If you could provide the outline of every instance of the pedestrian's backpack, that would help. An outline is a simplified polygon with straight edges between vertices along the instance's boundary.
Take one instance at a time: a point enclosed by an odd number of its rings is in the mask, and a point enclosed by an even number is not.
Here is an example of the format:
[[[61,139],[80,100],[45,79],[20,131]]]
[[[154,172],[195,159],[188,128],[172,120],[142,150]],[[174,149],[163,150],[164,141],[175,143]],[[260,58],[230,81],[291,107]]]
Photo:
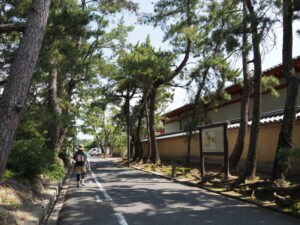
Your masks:
[[[80,163],[81,161],[83,164],[84,160],[84,153],[82,151],[78,151],[76,154],[75,159],[75,161]]]

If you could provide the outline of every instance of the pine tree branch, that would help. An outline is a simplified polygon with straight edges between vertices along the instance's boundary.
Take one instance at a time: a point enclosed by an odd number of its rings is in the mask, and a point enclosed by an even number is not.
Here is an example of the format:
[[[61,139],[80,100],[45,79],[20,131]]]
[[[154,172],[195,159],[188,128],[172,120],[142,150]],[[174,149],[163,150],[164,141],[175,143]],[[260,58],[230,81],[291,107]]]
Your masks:
[[[293,11],[300,11],[300,1],[294,1]]]
[[[77,83],[82,82],[80,81],[85,81],[88,79],[84,78],[76,78],[78,79],[73,79],[69,81],[68,86],[68,93],[71,95]]]
[[[192,43],[190,39],[188,38],[187,46],[186,49],[184,58],[181,63],[175,70],[173,74],[173,78],[174,77],[180,73],[186,64],[188,60],[190,51],[191,49],[191,45]]]
[[[3,80],[0,81],[0,86],[4,85],[7,81],[7,79]]]
[[[16,22],[15,23],[1,24],[0,25],[0,33],[6,33],[16,31],[20,32],[24,32],[26,27],[28,26],[28,23]]]

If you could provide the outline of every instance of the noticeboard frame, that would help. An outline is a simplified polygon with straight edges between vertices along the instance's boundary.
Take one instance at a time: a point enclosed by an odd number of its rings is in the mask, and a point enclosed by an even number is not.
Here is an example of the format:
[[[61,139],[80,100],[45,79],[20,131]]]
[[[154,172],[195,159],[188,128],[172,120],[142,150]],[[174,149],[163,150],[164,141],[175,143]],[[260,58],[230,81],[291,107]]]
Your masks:
[[[227,122],[223,122],[221,123],[213,124],[199,127],[199,136],[200,156],[200,170],[202,180],[205,174],[205,156],[210,155],[219,155],[224,157],[224,169],[225,179],[228,179],[229,175],[229,171],[228,150],[228,141],[227,128],[228,124]],[[218,129],[219,128],[221,128],[217,131],[221,132],[221,136],[215,137],[216,138],[224,139],[222,140],[223,144],[222,149],[221,151],[219,147],[217,150],[208,150],[207,146],[204,146],[204,139],[206,136],[202,134],[206,131],[206,135],[207,135],[209,130],[212,132],[209,133],[213,133],[212,131]]]

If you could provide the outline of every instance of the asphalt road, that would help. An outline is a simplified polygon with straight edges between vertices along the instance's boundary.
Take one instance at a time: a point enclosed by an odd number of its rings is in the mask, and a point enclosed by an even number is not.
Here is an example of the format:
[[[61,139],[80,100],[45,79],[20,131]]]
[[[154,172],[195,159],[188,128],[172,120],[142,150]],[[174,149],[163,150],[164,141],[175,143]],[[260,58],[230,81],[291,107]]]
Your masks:
[[[130,168],[123,167],[104,159],[92,158],[91,163],[92,167],[86,180],[86,186],[77,188],[74,175],[68,189],[63,207],[59,215],[57,225],[241,225],[300,225],[300,220],[295,218],[278,213],[253,205],[227,198],[223,196],[205,191],[201,189],[180,184]]]

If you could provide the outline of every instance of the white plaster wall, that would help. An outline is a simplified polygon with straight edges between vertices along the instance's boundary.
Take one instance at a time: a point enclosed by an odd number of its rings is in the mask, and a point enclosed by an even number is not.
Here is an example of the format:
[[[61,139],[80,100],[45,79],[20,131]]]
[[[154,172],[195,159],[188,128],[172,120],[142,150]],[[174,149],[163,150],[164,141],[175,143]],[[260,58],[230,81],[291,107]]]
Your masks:
[[[165,131],[165,133],[170,133],[175,132],[180,130],[180,125],[179,121],[175,121],[164,125]]]
[[[262,95],[261,106],[261,113],[269,112],[283,109],[284,107],[286,95],[286,88],[284,88],[279,90],[278,91],[279,95],[280,96],[276,97],[270,93],[269,93]],[[253,103],[253,98],[251,98],[249,102],[249,111],[250,115],[251,115]],[[300,106],[300,96],[298,93],[297,102],[297,106]],[[300,85],[299,83],[299,87],[300,89]]]
[[[269,112],[282,109],[284,108],[284,106],[286,95],[286,89],[282,89],[278,91],[279,95],[278,97],[275,96],[270,93],[264,94],[262,97],[261,111],[262,113],[267,112]]]
[[[219,108],[215,110],[211,110],[207,112],[208,122],[211,123],[216,123],[225,121],[229,120],[238,119],[240,114],[240,102],[239,102],[232,104]]]

